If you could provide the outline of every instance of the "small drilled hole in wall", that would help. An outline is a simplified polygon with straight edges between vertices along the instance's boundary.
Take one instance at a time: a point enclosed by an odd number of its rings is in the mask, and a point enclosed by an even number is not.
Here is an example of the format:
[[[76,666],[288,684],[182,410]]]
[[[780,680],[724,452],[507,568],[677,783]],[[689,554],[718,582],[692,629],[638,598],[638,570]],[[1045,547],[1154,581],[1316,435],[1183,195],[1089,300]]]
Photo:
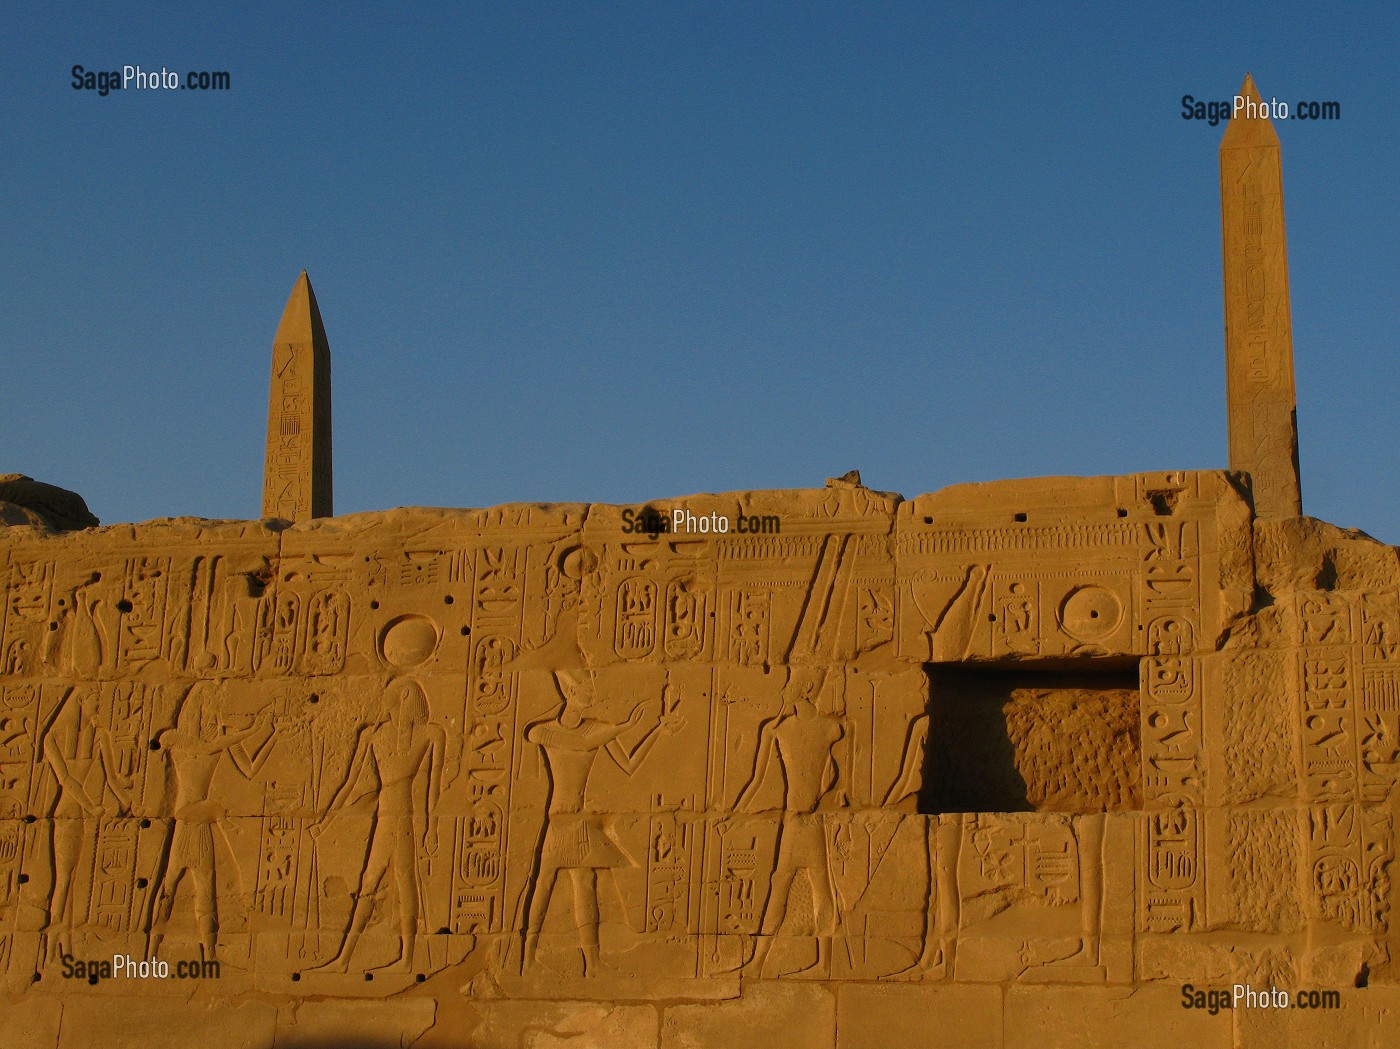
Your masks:
[[[455,598],[451,595],[446,595],[443,600],[445,605],[453,605]]]
[[[1023,512],[1014,514],[1014,520],[1019,523],[1023,523],[1027,521],[1027,514]]]
[[[136,879],[136,887],[139,889],[145,889],[148,885],[148,880],[143,877]]]
[[[129,613],[133,611],[134,607],[131,601],[124,598],[115,603],[119,612],[125,613]]]

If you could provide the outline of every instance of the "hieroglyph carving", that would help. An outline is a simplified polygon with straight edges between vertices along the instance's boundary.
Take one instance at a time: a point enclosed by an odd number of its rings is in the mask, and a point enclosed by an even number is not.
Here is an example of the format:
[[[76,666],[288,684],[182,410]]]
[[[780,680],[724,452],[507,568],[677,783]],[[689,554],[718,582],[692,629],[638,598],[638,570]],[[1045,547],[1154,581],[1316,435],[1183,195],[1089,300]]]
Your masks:
[[[1237,915],[1230,901],[1295,856],[1301,921],[1362,943],[1387,934],[1392,825],[1386,817],[1400,732],[1400,604],[1393,592],[1280,594],[1273,612],[1292,717],[1304,802],[1265,819],[1280,844],[1218,871],[1211,848],[1252,824],[1209,807],[1222,630],[1221,551],[1238,549],[1249,518],[1228,482],[1215,475],[1161,474],[1046,486],[1025,501],[1014,485],[901,505],[754,492],[745,501],[779,500],[789,515],[779,536],[643,537],[621,531],[613,507],[510,507],[489,511],[395,511],[352,526],[162,525],[0,546],[0,645],[0,951],[5,979],[46,981],[62,954],[107,951],[220,961],[220,993],[374,997],[408,994],[452,969],[468,993],[613,999],[728,995],[759,979],[1102,983],[1132,980],[1136,965],[1187,955],[1196,935],[1234,919],[1259,932],[1280,908]],[[1025,812],[940,811],[939,766],[965,746],[949,713],[975,681],[1006,682],[988,722],[1005,734],[979,750],[1026,784]],[[1114,757],[1074,752],[1080,736]],[[956,775],[991,775],[969,762]]]

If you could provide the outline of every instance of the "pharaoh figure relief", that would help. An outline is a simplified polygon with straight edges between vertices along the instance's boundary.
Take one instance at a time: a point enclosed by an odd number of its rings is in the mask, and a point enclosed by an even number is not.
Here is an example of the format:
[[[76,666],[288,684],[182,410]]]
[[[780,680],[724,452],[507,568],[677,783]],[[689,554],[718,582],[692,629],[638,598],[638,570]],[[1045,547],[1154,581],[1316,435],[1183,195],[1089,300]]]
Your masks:
[[[265,721],[233,732],[222,721],[220,686],[211,682],[198,682],[191,689],[181,704],[175,726],[162,733],[157,743],[168,759],[174,786],[170,831],[152,893],[149,953],[157,956],[181,883],[187,879],[193,886],[194,908],[204,957],[215,958],[218,922],[216,893],[218,854],[230,851],[222,823],[227,811],[212,791],[215,774],[226,757],[245,776],[252,777],[271,754],[273,727]],[[255,738],[260,745],[248,748]]]
[[[588,716],[595,701],[594,686],[586,675],[561,671],[555,675],[564,701],[555,714],[527,726],[524,739],[540,749],[547,767],[549,798],[535,870],[529,884],[524,946],[524,964],[535,963],[541,929],[560,874],[568,872],[586,975],[597,970],[599,963],[599,913],[597,892],[600,875],[612,882],[615,868],[635,865],[608,831],[606,815],[588,810],[586,787],[596,761],[604,756],[629,775],[637,770],[660,734],[673,734],[684,725],[684,717],[673,709],[679,701],[669,695],[653,702],[636,701],[626,720],[615,724]]]

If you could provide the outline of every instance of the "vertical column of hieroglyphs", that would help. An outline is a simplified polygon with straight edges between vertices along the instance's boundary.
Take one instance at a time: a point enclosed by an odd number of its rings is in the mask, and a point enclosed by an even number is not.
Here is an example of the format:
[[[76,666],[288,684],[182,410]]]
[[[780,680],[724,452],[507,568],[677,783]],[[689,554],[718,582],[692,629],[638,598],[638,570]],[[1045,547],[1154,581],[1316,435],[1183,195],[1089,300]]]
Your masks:
[[[1200,621],[1199,524],[1172,513],[1146,521],[1142,568],[1142,619],[1145,635],[1144,656],[1140,662],[1142,775],[1146,836],[1146,890],[1141,901],[1144,932],[1168,932],[1199,928],[1203,921],[1204,881],[1202,807],[1204,803],[1201,675],[1197,649]],[[1199,493],[1194,475],[1140,475],[1137,479],[1139,501],[1152,504],[1185,496],[1189,504]]]
[[[1382,931],[1386,907],[1385,870],[1390,860],[1390,816],[1383,806],[1364,803],[1384,800],[1385,782],[1396,765],[1395,725],[1386,673],[1395,648],[1388,638],[1396,632],[1396,616],[1390,600],[1370,602],[1323,591],[1297,597],[1301,698],[1302,758],[1308,813],[1308,872],[1312,917],[1361,934]]]
[[[656,642],[650,649],[656,661],[665,667],[664,677],[651,686],[660,692],[662,718],[688,718],[681,710],[684,703],[694,724],[682,739],[698,741],[701,725],[696,710],[713,711],[704,699],[713,694],[718,671],[709,660],[714,647],[716,547],[696,544],[669,551],[672,556],[656,559],[647,579],[635,576],[619,585],[615,652],[621,653],[637,625],[631,621],[624,628],[625,604],[639,583],[654,584]],[[645,849],[645,901],[641,929],[656,940],[687,938],[696,926],[702,901],[700,865],[705,847],[707,824],[695,814],[702,809],[705,785],[699,762],[673,766],[662,777],[654,760],[643,771],[646,793],[639,791],[638,804],[648,810]],[[695,958],[688,950],[675,962],[677,974],[695,975]]]
[[[34,767],[41,762],[45,720],[51,716],[53,698],[59,688],[40,680],[14,680],[47,677],[45,656],[56,662],[57,655],[46,642],[49,624],[55,621],[55,562],[35,551],[12,550],[5,583],[0,673],[0,723],[4,729],[0,746],[0,977],[8,972],[16,977],[34,971],[40,938],[23,919],[25,904],[43,906],[47,902],[47,879],[40,873],[52,828],[50,820],[32,826],[34,817],[48,808],[34,781],[43,771]]]
[[[292,290],[275,336],[270,391],[262,516],[296,521],[332,515],[331,406],[329,348],[318,307],[307,274],[303,271]]]
[[[1354,801],[1357,794],[1357,732],[1352,661],[1352,610],[1345,596],[1321,592],[1302,595],[1297,599],[1297,619],[1301,642],[1299,677],[1302,693],[1302,753],[1305,789],[1308,800],[1317,803]]]
[[[1301,514],[1293,365],[1279,142],[1249,75],[1240,91],[1245,107],[1237,110],[1222,140],[1220,150],[1230,467],[1251,474],[1256,515],[1267,520],[1294,517]]]
[[[510,770],[516,723],[519,677],[509,666],[520,651],[525,604],[529,545],[513,542],[504,528],[485,533],[474,548],[462,552],[448,568],[459,584],[471,587],[471,648],[466,684],[464,772],[470,816],[459,820],[450,928],[457,933],[501,932],[505,927],[507,831],[511,804]]]
[[[2,987],[15,955],[14,941],[18,928],[22,867],[26,852],[26,817],[29,813],[29,780],[34,759],[36,724],[39,714],[39,687],[35,685],[0,684],[0,723],[7,729],[0,743],[0,983]],[[16,673],[10,652],[15,640],[9,634],[9,621],[25,603],[23,581],[27,574],[21,566],[10,566],[7,554],[0,552],[0,637],[0,677],[6,678]],[[46,612],[51,580],[45,580],[42,592]]]
[[[23,868],[26,858],[27,826],[26,817],[30,815],[30,781],[36,749],[36,723],[39,719],[41,688],[37,683],[0,685],[0,722],[6,729],[0,744],[0,978],[13,967],[17,970],[15,940],[20,931],[21,887],[29,880]]]
[[[1359,622],[1361,704],[1358,712],[1360,741],[1359,789],[1361,800],[1370,803],[1385,803],[1391,796],[1400,777],[1400,593],[1392,589],[1362,593],[1357,611]]]

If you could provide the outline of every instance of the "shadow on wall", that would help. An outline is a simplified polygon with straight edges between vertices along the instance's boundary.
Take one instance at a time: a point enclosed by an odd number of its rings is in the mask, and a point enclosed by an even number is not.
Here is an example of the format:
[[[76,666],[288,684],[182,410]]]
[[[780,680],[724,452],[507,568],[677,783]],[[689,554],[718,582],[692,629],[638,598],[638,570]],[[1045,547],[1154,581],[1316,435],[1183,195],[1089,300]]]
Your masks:
[[[923,813],[1050,811],[1081,813],[1141,809],[1138,672],[1135,665],[1107,664],[1096,667],[1046,668],[951,665],[930,665],[930,731],[918,808]]]

